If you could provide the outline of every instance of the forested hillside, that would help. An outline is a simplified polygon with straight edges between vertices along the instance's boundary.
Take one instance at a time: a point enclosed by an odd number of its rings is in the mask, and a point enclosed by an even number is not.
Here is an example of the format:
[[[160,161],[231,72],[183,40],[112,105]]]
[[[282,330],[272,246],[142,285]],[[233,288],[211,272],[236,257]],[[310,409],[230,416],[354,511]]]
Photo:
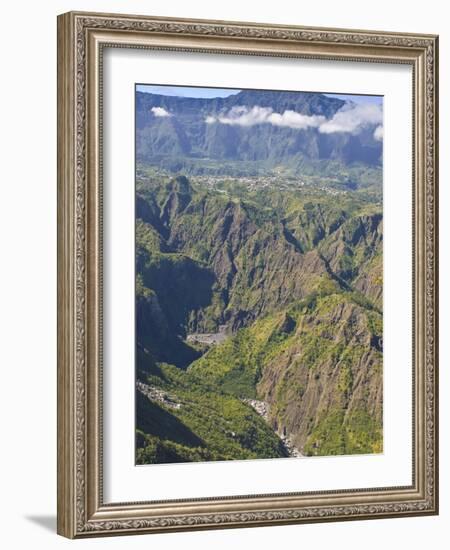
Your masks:
[[[382,442],[382,221],[379,186],[375,181],[354,190],[340,187],[332,178],[325,187],[313,179],[285,178],[176,176],[141,164],[138,171],[136,208],[137,334],[137,463],[279,457],[288,456],[381,452]]]

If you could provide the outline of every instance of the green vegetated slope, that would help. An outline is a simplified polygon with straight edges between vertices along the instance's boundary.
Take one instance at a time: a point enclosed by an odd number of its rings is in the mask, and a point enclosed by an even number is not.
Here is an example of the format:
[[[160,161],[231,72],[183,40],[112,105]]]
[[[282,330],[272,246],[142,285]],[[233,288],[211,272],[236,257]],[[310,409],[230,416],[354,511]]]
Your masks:
[[[233,396],[222,391],[213,384],[209,384],[203,380],[201,375],[180,370],[173,366],[163,364],[145,375],[145,387],[157,388],[169,397],[170,401],[149,400],[144,393],[137,391],[137,463],[181,462],[205,460],[221,460],[282,457],[288,454],[281,441],[268,424],[248,405]]]
[[[239,397],[257,398],[269,403],[269,422],[279,434],[289,434],[292,443],[306,454],[319,455],[381,452],[382,446],[382,365],[381,344],[382,324],[380,312],[363,305],[348,292],[328,293],[320,292],[294,304],[288,309],[257,321],[249,327],[242,329],[230,340],[213,348],[189,368],[213,385]]]
[[[138,378],[137,405],[137,462],[143,463],[260,458],[289,456],[285,438],[305,455],[381,452],[382,444],[382,219],[378,195],[364,190],[336,195],[313,185],[300,189],[292,181],[281,191],[282,182],[268,181],[261,190],[250,181],[226,179],[213,185],[199,178],[174,177],[140,166],[136,207],[137,325]],[[215,333],[227,334],[213,347],[188,335]],[[264,419],[248,403],[249,398],[265,403],[268,411]]]

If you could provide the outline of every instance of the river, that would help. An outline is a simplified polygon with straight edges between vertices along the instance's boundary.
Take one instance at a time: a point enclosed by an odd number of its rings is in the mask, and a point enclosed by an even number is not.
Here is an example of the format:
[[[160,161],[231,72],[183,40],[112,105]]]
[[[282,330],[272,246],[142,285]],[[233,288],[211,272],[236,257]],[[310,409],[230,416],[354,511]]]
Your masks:
[[[244,399],[241,401],[251,406],[269,425],[269,406],[267,402],[253,399]],[[294,457],[299,458],[305,456],[293,444],[291,440],[288,436],[283,433],[277,433],[277,434],[282,441],[285,447],[288,452],[290,457]]]

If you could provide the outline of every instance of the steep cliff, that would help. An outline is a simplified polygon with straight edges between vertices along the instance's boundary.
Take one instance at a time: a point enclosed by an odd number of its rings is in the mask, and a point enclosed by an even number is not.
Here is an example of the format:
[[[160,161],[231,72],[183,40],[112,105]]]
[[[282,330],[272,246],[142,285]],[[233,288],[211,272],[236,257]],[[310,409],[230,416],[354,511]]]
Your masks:
[[[291,442],[305,454],[345,454],[381,452],[382,444],[382,334],[381,314],[356,303],[348,293],[326,294],[315,294],[293,305],[287,310],[257,321],[249,328],[240,330],[232,339],[212,349],[190,366],[191,371],[226,391],[242,399],[249,398],[261,400],[268,405],[268,420],[279,436],[288,436]]]
[[[140,384],[138,407],[138,443],[140,463],[287,456],[294,450],[307,456],[382,452],[382,218],[377,196],[355,191],[342,192],[336,201],[336,192],[313,187],[304,190],[299,182],[289,182],[282,192],[277,183],[263,182],[262,190],[252,188],[259,182],[227,182],[218,186],[180,176],[141,181],[136,204],[136,293],[138,372]],[[152,416],[161,419],[157,426],[147,421]]]

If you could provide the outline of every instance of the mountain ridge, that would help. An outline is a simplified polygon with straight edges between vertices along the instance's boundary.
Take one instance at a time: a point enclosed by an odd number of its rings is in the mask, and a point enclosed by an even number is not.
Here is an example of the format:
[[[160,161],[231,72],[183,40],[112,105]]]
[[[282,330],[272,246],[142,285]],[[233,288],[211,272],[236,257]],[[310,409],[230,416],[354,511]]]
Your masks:
[[[279,193],[276,185],[265,187],[265,194],[239,183],[230,183],[223,189],[206,187],[200,178],[150,176],[140,180],[136,204],[136,293],[138,378],[140,385],[137,433],[138,463],[292,456],[293,451],[308,455],[350,454],[382,452],[382,218],[380,205],[363,191],[351,190],[342,193],[339,203],[328,192],[295,186]],[[147,423],[148,414],[161,418],[157,428]],[[262,419],[250,403],[259,403],[266,414]],[[170,396],[155,403],[154,394]],[[219,420],[222,410],[227,410],[226,422]],[[213,435],[212,421],[219,427]]]
[[[222,161],[221,173],[230,173],[237,168],[229,163],[239,161],[252,164],[244,169],[254,174],[258,168],[256,163],[264,161],[266,168],[273,169],[281,163],[289,167],[292,172],[298,174],[304,164],[316,163],[338,162],[345,166],[360,162],[372,166],[380,166],[382,155],[382,142],[375,138],[374,133],[377,123],[372,123],[353,131],[335,131],[323,133],[318,128],[319,121],[330,121],[344,106],[349,108],[352,103],[318,93],[306,92],[286,92],[245,90],[225,98],[195,98],[159,95],[136,91],[136,160],[176,171],[182,169],[186,174],[214,173],[215,167],[213,161]]]

